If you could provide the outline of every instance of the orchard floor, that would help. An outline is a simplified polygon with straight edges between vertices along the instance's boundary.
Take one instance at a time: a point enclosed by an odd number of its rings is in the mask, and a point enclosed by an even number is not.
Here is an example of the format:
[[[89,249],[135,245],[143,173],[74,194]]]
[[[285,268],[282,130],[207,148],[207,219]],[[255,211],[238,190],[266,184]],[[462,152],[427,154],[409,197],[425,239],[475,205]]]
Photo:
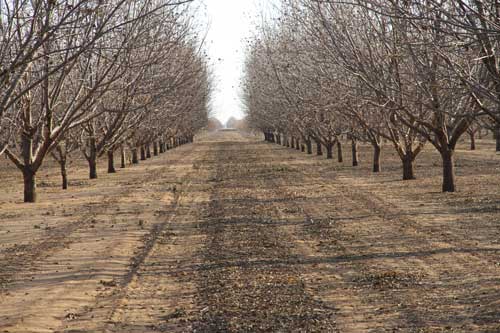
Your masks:
[[[416,167],[417,180],[401,182],[401,166],[388,144],[384,149],[382,174],[370,173],[371,149],[362,146],[360,167],[352,169],[346,145],[344,164],[302,153],[235,132],[218,132],[200,136],[195,144],[186,145],[111,175],[102,173],[97,181],[87,180],[84,165],[78,162],[71,168],[70,190],[60,191],[57,168],[49,164],[39,173],[39,203],[23,205],[20,173],[0,159],[0,332],[410,332],[500,332],[500,156],[495,155],[492,141],[480,139],[477,151],[469,152],[464,142],[457,153],[457,193],[440,194],[440,162],[430,145],[418,159]]]

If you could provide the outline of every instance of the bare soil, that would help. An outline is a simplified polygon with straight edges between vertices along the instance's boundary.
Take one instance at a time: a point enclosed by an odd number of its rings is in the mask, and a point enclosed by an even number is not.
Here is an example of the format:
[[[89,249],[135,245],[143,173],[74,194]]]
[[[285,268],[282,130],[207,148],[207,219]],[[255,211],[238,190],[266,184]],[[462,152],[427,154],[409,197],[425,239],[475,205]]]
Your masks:
[[[465,141],[457,153],[458,193],[440,194],[440,160],[430,146],[418,157],[416,168],[417,181],[401,181],[401,164],[388,145],[383,153],[382,174],[370,173],[371,148],[361,146],[361,167],[351,168],[346,144],[343,164],[276,145],[233,131],[223,131],[198,137],[195,144],[186,145],[112,175],[100,174],[99,180],[87,180],[87,170],[80,160],[72,165],[70,190],[61,191],[57,167],[49,161],[39,175],[39,203],[30,205],[22,204],[21,174],[0,157],[0,332],[385,332],[500,332],[500,159],[491,140],[477,140],[477,151],[468,151]]]

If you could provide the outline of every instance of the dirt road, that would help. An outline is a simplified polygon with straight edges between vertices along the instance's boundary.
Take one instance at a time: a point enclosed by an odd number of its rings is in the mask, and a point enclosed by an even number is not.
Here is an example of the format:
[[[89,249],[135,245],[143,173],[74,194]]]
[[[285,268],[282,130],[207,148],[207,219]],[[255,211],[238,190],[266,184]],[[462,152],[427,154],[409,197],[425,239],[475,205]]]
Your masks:
[[[80,170],[68,195],[50,186],[58,175],[48,173],[48,186],[43,190],[41,203],[29,206],[8,199],[17,194],[15,190],[4,191],[0,201],[0,332],[375,332],[500,332],[500,195],[496,192],[470,194],[470,188],[452,196],[428,190],[437,177],[418,182],[397,182],[392,171],[375,178],[364,170],[356,170],[282,147],[234,132],[219,132],[198,139],[197,143],[185,146],[96,182],[84,181],[84,170]],[[500,180],[476,172],[461,175],[463,183],[490,184],[499,188]],[[498,162],[495,156],[480,155],[487,166]],[[473,159],[460,160],[465,167]]]

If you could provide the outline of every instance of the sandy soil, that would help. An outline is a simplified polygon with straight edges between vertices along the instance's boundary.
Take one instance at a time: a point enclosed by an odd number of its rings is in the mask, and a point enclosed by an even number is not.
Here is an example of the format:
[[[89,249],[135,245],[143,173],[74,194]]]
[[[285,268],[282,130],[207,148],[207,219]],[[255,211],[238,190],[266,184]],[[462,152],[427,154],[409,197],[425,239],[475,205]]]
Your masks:
[[[470,152],[465,142],[457,153],[458,193],[441,194],[439,158],[430,147],[418,158],[415,181],[400,181],[402,167],[389,146],[384,150],[382,174],[370,173],[370,148],[361,147],[361,167],[351,168],[347,150],[342,164],[272,144],[235,132],[220,132],[199,137],[195,144],[184,146],[112,175],[101,174],[97,181],[87,181],[85,166],[79,161],[72,167],[70,191],[59,190],[58,168],[48,162],[40,174],[39,204],[23,205],[19,174],[4,161],[0,163],[0,332],[389,332],[500,332],[500,156],[495,155],[491,140],[478,140],[478,150]]]

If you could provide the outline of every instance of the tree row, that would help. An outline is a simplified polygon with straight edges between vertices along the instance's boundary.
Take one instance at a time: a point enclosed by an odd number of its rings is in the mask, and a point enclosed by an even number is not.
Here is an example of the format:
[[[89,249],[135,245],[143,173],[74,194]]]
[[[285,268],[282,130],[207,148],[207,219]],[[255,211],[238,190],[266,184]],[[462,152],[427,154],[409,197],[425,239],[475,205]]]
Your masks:
[[[134,163],[139,163],[139,153],[144,160],[153,148],[153,155],[192,140],[195,133],[206,124],[208,116],[208,101],[211,89],[209,74],[189,1],[163,0],[111,0],[107,1],[89,0],[0,0],[0,13],[0,152],[21,171],[24,181],[24,202],[36,202],[36,174],[49,155],[60,164],[64,190],[68,187],[67,164],[70,157],[79,151],[88,162],[90,178],[97,178],[97,160],[102,156],[108,157],[108,172],[115,172],[114,153],[121,151],[123,168],[128,154]]]
[[[380,172],[382,142],[389,142],[402,161],[403,180],[415,179],[414,162],[426,145],[434,147],[441,156],[443,174],[442,191],[453,192],[456,188],[454,157],[457,144],[464,135],[474,136],[482,128],[493,130],[496,134],[498,151],[500,148],[500,69],[497,49],[500,30],[500,12],[495,2],[478,0],[451,1],[441,0],[359,0],[353,1],[281,0],[277,16],[264,20],[259,33],[249,43],[243,85],[243,97],[250,125],[265,133],[267,140],[297,147],[302,144],[311,154],[314,144],[320,154],[324,148],[328,158],[332,158],[335,145],[341,150],[340,137],[347,137],[352,142],[353,164],[357,165],[357,142],[369,143],[373,148],[373,172]]]

